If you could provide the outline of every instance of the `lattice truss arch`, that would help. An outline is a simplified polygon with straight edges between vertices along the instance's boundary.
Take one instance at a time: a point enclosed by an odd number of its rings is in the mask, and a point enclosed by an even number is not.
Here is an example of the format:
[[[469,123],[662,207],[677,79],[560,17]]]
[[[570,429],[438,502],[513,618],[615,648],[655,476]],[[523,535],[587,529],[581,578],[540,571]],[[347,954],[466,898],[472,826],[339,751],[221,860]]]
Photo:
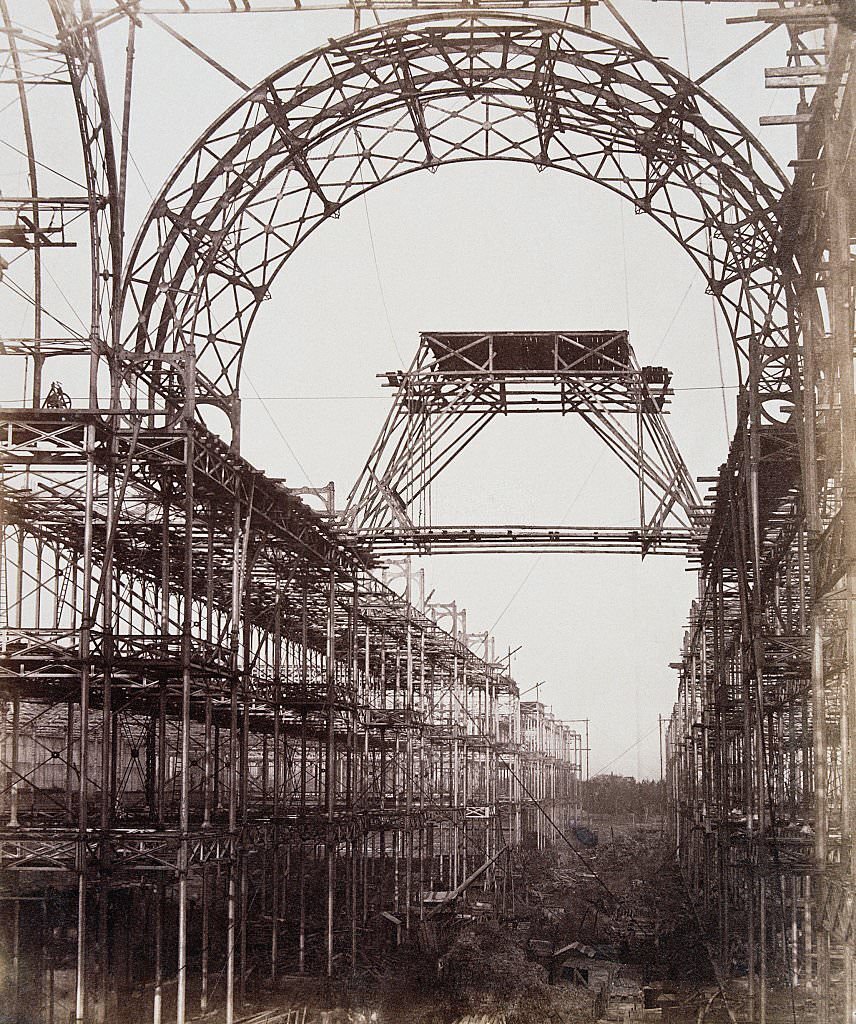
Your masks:
[[[192,344],[198,362],[198,403],[219,406],[236,422],[241,358],[256,312],[291,254],[312,231],[351,200],[384,183],[414,171],[450,163],[486,160],[519,161],[568,172],[607,186],[659,221],[699,266],[728,323],[744,380],[752,376],[767,416],[780,419],[793,396],[786,299],[789,272],[777,262],[787,181],[761,145],[715,100],[661,60],[638,48],[568,24],[508,15],[449,15],[382,26],[328,43],[263,80],[227,110],[194,145],[162,189],[134,245],[125,278],[123,352],[126,384],[133,402],[174,401],[182,386],[169,361]]]

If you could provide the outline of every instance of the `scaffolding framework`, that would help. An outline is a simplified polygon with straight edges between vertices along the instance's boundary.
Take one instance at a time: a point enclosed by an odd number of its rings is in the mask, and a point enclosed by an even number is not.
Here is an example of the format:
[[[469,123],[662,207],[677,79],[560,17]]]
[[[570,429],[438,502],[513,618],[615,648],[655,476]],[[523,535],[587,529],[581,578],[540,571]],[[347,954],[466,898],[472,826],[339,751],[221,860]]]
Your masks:
[[[663,417],[671,393],[671,375],[665,367],[639,366],[625,331],[567,332],[423,333],[410,369],[383,375],[395,392],[390,413],[350,494],[343,517],[350,532],[380,553],[414,550],[426,554],[460,550],[497,552],[519,550],[657,552],[686,554],[694,550],[704,530],[698,492]],[[431,517],[431,487],[434,480],[497,416],[543,414],[573,415],[588,425],[638,482],[638,521],[628,528],[506,525],[492,527],[436,525]]]
[[[413,550],[398,502],[370,480],[384,516],[374,539],[336,524],[331,494],[322,513],[241,458],[240,364],[257,311],[300,243],[347,203],[404,174],[468,160],[522,161],[603,184],[662,225],[701,271],[732,341],[741,379],[737,429],[703,512],[698,589],[680,657],[678,698],[666,737],[666,765],[677,854],[698,912],[716,939],[717,970],[749,976],[749,1017],[763,1024],[779,991],[800,996],[803,1018],[824,1024],[854,1016],[854,721],[856,717],[856,405],[853,374],[854,23],[850,6],[791,1],[731,18],[758,31],[693,82],[652,53],[613,3],[528,3],[565,10],[561,23],[495,1],[465,12],[435,1],[394,26],[383,22],[299,57],[252,88],[183,34],[199,12],[247,16],[290,6],[279,2],[48,0],[42,5],[0,0],[0,49],[18,101],[4,106],[28,187],[0,198],[0,277],[19,303],[0,354],[28,365],[27,408],[0,409],[0,933],[4,1005],[49,1019],[110,1020],[120,1000],[137,1000],[141,1019],[185,1021],[191,1011],[225,1007],[228,1022],[261,977],[344,975],[425,919],[429,893],[454,893],[475,870],[486,901],[501,891],[504,847],[548,842],[576,818],[585,744],[537,702],[521,704],[516,683],[488,649],[476,655],[461,611],[415,599],[409,565],[402,598],[375,576],[376,558]],[[164,181],[131,246],[125,214],[137,28],[154,25],[239,93]],[[497,367],[491,341],[472,367],[446,366],[437,340],[433,366],[392,382],[439,416],[426,372],[484,416],[513,410],[522,394],[567,412],[569,362]],[[765,70],[766,85],[795,94],[795,111],[760,119],[796,131],[795,159],[787,174],[709,90],[710,79],[774,32],[787,41],[785,64]],[[644,551],[646,526],[659,527],[658,551],[686,550],[686,537],[653,515],[632,530],[424,525],[420,540],[433,549]],[[79,331],[57,312],[48,264],[77,246],[87,265]],[[69,175],[48,174],[37,113],[46,94],[67,112]],[[639,410],[664,383],[624,359],[622,393],[590,382],[604,411]],[[49,361],[83,368],[84,399],[43,391]],[[693,511],[693,485],[679,473],[659,489],[658,509]],[[119,26],[126,34],[124,76],[106,75],[100,41]],[[407,0],[340,3],[358,29],[362,10],[407,10]]]
[[[767,71],[767,85],[780,85],[784,77],[801,92],[796,112],[769,122],[797,125],[796,170],[782,253],[797,256],[792,305],[796,371],[803,383],[788,423],[773,425],[752,414],[752,391],[743,396],[744,416],[710,495],[711,525],[703,550],[698,599],[693,605],[679,666],[679,691],[666,742],[673,818],[680,857],[689,886],[717,936],[721,966],[748,975],[750,1019],[770,1020],[772,992],[784,992],[817,1021],[851,1020],[856,1007],[853,826],[856,629],[856,489],[856,402],[854,398],[853,243],[854,154],[849,143],[854,133],[853,25],[822,19],[809,6],[792,12],[789,66]],[[822,25],[826,43],[820,51],[803,40]]]
[[[357,972],[362,953],[382,947],[381,914],[393,914],[407,933],[424,917],[426,892],[455,888],[501,849],[530,841],[542,846],[579,813],[582,749],[580,735],[535,705],[520,705],[517,686],[498,664],[479,658],[461,638],[457,621],[450,631],[371,575],[360,552],[284,486],[265,477],[192,420],[153,430],[80,410],[3,410],[4,569],[16,586],[6,596],[0,662],[5,701],[0,719],[0,869],[4,883],[4,940],[10,964],[30,964],[25,982],[14,969],[6,978],[9,998],[61,1020],[69,1009],[51,978],[74,960],[76,1017],[110,1019],[135,986],[143,985],[156,1020],[167,996],[177,1016],[225,1002],[229,1017],[243,1001],[248,975]],[[479,879],[485,900],[496,898],[499,865]],[[117,918],[133,921],[133,940],[113,942]],[[19,920],[31,901],[43,909],[44,926]],[[46,928],[65,931],[59,942],[48,941]],[[555,824],[544,824],[536,800]]]

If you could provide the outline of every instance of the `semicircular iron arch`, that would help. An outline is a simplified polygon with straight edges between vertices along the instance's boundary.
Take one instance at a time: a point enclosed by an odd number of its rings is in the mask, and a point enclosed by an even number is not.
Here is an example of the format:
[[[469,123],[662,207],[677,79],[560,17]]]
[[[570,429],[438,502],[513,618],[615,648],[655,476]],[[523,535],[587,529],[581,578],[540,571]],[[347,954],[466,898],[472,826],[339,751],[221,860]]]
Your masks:
[[[222,114],[186,154],[156,199],[134,245],[125,278],[123,354],[133,390],[169,401],[180,389],[178,362],[192,344],[197,372],[197,403],[217,405],[235,418],[241,360],[257,310],[292,253],[310,233],[354,198],[406,174],[456,162],[490,160],[517,161],[568,172],[608,187],[657,220],[699,266],[728,323],[743,381],[751,379],[767,418],[782,418],[793,399],[793,366],[788,327],[789,266],[780,257],[787,181],[765,149],[723,106],[664,61],[627,44],[566,23],[509,15],[438,16],[388,24],[336,40],[294,61],[263,80]]]

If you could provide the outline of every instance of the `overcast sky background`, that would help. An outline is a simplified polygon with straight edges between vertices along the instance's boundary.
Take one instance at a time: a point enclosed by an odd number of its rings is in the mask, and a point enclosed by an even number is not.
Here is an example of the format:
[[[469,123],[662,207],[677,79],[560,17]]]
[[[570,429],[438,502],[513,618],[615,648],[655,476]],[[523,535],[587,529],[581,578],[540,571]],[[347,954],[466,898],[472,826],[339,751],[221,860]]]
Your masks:
[[[565,174],[516,165],[479,164],[408,176],[350,204],[309,238],[289,261],[256,323],[244,367],[243,455],[294,486],[334,482],[343,501],[388,411],[391,394],[374,375],[409,362],[423,330],[553,330],[628,329],[640,363],[666,364],[674,373],[675,396],[670,424],[693,475],[713,475],[728,451],[711,302],[698,271],[664,231],[608,191]],[[650,777],[659,776],[658,715],[669,715],[676,688],[675,662],[696,580],[681,558],[519,554],[445,556],[422,561],[434,598],[467,608],[470,631],[492,630],[500,652],[523,644],[511,667],[523,691],[542,680],[541,697],[563,718],[591,718],[591,767]],[[434,523],[633,524],[637,484],[585,425],[567,417],[512,417],[493,423],[438,480],[433,491]],[[128,201],[129,241],[164,178],[209,122],[239,94],[236,88],[148,21],[138,33]],[[255,82],[299,54],[353,27],[348,12],[174,17],[169,22],[249,83]],[[619,7],[653,52],[697,76],[756,33],[758,25],[726,26],[726,18],[753,12],[751,4],[685,4],[686,48],[680,3],[621,0]],[[763,66],[785,64],[786,37],[781,30],[711,82],[709,90],[737,114],[785,166],[793,154],[793,128],[758,129],[758,116],[792,110],[791,94],[763,91]],[[45,190],[70,188],[46,168],[75,165],[72,113],[49,96],[31,96],[38,121]],[[51,307],[78,327],[87,317],[87,285],[79,255],[68,249],[53,257],[49,267],[63,294],[49,283]],[[121,82],[126,30],[118,25],[101,33],[112,86]],[[720,329],[730,429],[735,423],[736,367],[725,331]],[[6,151],[1,171],[4,194],[22,194],[22,161]],[[8,301],[3,332],[26,332],[26,310]],[[594,10],[594,28],[619,37],[620,30],[603,9]],[[78,380],[76,369],[56,363],[47,379]]]

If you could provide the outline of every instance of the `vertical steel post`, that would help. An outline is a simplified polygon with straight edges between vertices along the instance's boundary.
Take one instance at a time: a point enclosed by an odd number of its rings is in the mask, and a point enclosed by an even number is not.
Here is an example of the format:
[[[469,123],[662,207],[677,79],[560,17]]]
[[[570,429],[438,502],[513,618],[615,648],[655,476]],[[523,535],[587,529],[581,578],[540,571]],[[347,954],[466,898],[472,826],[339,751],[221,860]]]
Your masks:
[[[852,218],[852,151],[854,131],[852,98],[848,106],[845,97],[839,111],[828,111],[825,153],[827,160],[827,213],[829,236],[829,270],[828,285],[832,358],[837,367],[840,397],[839,438],[842,531],[845,571],[843,581],[842,605],[846,656],[841,691],[841,821],[842,867],[848,888],[856,884],[856,851],[854,847],[853,778],[852,751],[847,731],[856,719],[856,391],[854,379],[854,268],[852,243],[855,225]],[[853,940],[842,942],[844,961],[844,1013],[848,1024],[854,1018]],[[837,19],[834,29],[834,45],[839,53],[853,55],[854,32],[844,19]]]
[[[326,742],[325,765],[325,800],[328,834],[326,850],[327,884],[326,907],[326,975],[331,978],[333,971],[333,951],[334,937],[333,928],[335,889],[335,855],[336,845],[333,833],[336,793],[336,768],[335,719],[336,697],[336,650],[335,646],[336,578],[335,567],[331,564],[329,572],[326,635]]]
[[[181,697],[181,770],[179,818],[180,840],[178,867],[178,928],[177,993],[176,1018],[177,1024],[185,1024],[187,996],[187,915],[189,859],[190,799],[190,755],[193,578],[194,472],[194,436],[193,432],[194,400],[196,381],[194,351],[189,345],[185,351],[185,403],[183,419],[184,439],[184,473],[185,479],[181,647],[182,686]]]
[[[85,429],[86,465],[82,601],[80,637],[81,680],[80,689],[80,734],[78,808],[77,873],[78,891],[76,984],[75,989],[75,1024],[84,1024],[86,1009],[86,891],[88,804],[87,784],[88,778],[88,742],[91,657],[93,550],[93,518],[95,471],[94,453],[95,443],[95,425],[89,422]]]
[[[280,722],[281,716],[282,652],[282,617],[283,613],[281,587],[277,581],[274,610],[273,647],[273,777],[272,814],[274,835],[272,858],[271,931],[271,981],[276,982],[277,974],[280,914],[279,899],[280,875],[280,833],[279,818],[280,814],[281,764]]]
[[[241,505],[240,498],[237,494],[234,501],[232,528],[232,584],[230,618],[230,722],[228,748],[228,820],[229,842],[226,947],[226,967],[225,1018],[226,1024],[233,1024],[235,1000],[235,962],[238,868],[237,860],[239,840],[237,815],[238,811],[237,797],[238,791],[238,687],[239,671],[238,666],[239,650],[242,576],[241,569]]]
[[[209,986],[210,927],[210,879],[207,865],[203,865],[201,871],[201,940],[200,963],[200,1013],[204,1015],[208,1008]]]
[[[163,948],[164,884],[159,878],[155,890],[155,946],[154,950],[155,964],[155,970],[153,1000],[153,1024],[161,1024],[163,1008]]]

